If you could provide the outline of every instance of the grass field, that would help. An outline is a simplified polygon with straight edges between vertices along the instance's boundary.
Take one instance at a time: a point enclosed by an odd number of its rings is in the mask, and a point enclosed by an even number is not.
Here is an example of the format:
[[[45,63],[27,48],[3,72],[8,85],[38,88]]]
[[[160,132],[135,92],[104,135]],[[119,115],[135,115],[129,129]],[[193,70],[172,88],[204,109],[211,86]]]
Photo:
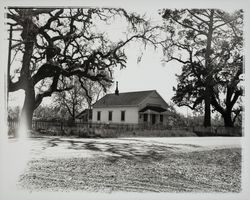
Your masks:
[[[203,141],[207,138],[198,138],[204,140],[192,142],[192,138],[185,142],[185,139],[178,138],[174,140],[162,138],[152,139],[143,138],[129,139],[83,139],[61,138],[38,138],[32,140],[33,155],[26,168],[26,171],[19,177],[19,188],[26,189],[32,191],[78,191],[111,192],[117,191],[136,192],[240,192],[241,188],[241,149],[239,144],[233,145],[234,141],[225,145],[222,138],[210,138],[209,145]],[[221,144],[217,141],[221,139]]]

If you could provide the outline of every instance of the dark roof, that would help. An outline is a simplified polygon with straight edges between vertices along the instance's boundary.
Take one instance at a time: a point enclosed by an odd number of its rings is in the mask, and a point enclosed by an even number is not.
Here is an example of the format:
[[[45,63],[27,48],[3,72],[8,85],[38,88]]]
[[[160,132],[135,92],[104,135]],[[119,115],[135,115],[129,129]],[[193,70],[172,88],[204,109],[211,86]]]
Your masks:
[[[148,110],[150,110],[161,113],[161,112],[165,112],[167,110],[161,107],[155,106],[147,106],[145,107],[138,112],[144,112]]]
[[[153,92],[157,92],[154,90],[150,90],[148,91],[141,91],[133,92],[121,93],[118,95],[114,94],[107,94],[93,105],[94,107],[113,106],[123,106],[130,105],[128,106],[137,105],[140,103],[148,96]]]

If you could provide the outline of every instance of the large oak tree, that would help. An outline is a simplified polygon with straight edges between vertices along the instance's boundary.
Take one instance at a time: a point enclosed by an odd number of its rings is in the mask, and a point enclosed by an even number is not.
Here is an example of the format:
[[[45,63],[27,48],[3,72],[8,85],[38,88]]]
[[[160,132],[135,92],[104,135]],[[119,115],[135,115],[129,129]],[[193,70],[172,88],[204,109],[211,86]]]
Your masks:
[[[105,84],[112,81],[112,68],[116,66],[126,67],[126,56],[124,50],[125,45],[133,40],[142,40],[145,44],[150,43],[154,45],[158,43],[153,32],[158,27],[151,27],[147,20],[134,13],[129,13],[122,9],[80,8],[68,9],[43,8],[39,9],[31,8],[9,8],[7,13],[8,23],[14,30],[21,30],[21,33],[13,40],[12,51],[19,52],[21,58],[19,64],[19,68],[15,71],[14,80],[10,77],[8,83],[9,92],[13,92],[22,89],[25,91],[25,98],[21,118],[26,120],[28,128],[31,128],[32,117],[34,111],[40,104],[44,98],[50,96],[55,92],[59,92],[72,89],[72,87],[67,85],[63,88],[57,87],[65,77],[73,77],[80,82],[84,79],[97,82],[105,87]],[[115,17],[120,19],[122,23],[127,23],[127,33],[117,41],[113,41],[106,32],[102,30],[103,24],[107,25],[113,22]]]
[[[231,14],[222,10],[212,9],[193,9],[171,10],[167,9],[163,11],[163,17],[166,21],[165,28],[169,35],[169,39],[166,45],[168,52],[168,62],[174,60],[183,64],[182,74],[178,78],[178,84],[176,89],[176,93],[172,100],[180,106],[187,106],[194,110],[204,102],[204,126],[211,126],[211,104],[216,111],[220,112],[224,119],[225,126],[233,126],[231,115],[232,115],[233,108],[239,98],[242,94],[242,89],[239,85],[243,71],[242,51],[243,41],[242,35],[243,15],[242,11],[238,10]]]

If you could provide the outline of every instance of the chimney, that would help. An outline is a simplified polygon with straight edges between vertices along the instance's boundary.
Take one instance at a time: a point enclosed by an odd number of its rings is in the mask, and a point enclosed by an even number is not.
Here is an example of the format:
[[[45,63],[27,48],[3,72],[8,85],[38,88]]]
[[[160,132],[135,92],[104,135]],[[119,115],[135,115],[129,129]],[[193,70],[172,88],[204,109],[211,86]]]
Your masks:
[[[118,81],[116,81],[116,86],[115,95],[119,95],[118,85]]]

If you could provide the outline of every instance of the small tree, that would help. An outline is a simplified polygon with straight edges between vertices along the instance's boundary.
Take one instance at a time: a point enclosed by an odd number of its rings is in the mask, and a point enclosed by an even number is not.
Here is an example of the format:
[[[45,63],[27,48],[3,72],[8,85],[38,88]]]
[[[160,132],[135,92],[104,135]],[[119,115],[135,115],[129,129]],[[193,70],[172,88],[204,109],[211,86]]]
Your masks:
[[[88,108],[92,108],[92,103],[95,98],[98,99],[100,94],[103,89],[101,85],[97,85],[98,83],[87,80],[84,81],[84,83],[82,79],[80,82],[75,81],[75,79],[70,79],[72,80],[64,80],[61,84],[62,88],[66,87],[63,85],[71,85],[67,82],[70,81],[73,89],[60,92],[54,94],[53,97],[55,103],[55,107],[60,107],[60,109],[64,108],[67,112],[69,115],[72,122],[76,122],[75,121],[76,116],[80,114],[84,109]],[[110,86],[105,86],[106,89]]]

